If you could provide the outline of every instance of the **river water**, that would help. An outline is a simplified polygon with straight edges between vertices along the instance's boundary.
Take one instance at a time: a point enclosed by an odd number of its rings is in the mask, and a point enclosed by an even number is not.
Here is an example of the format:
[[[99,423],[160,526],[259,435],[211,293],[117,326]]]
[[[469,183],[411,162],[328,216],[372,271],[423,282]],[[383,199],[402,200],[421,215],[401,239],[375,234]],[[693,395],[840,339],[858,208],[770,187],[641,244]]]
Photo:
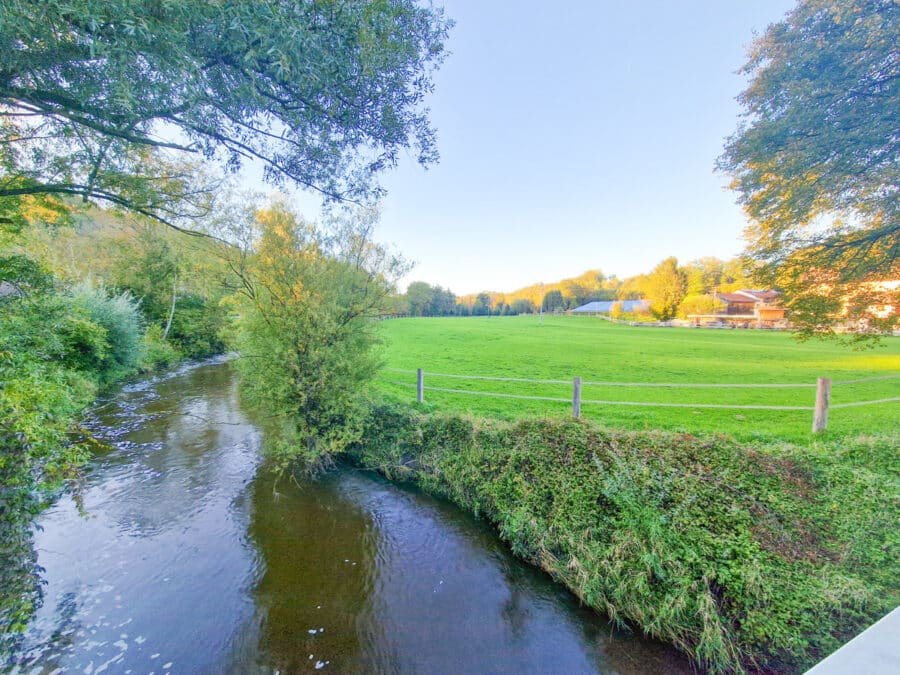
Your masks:
[[[361,471],[345,468],[318,482],[277,481],[260,465],[264,434],[239,404],[235,376],[228,362],[206,362],[127,386],[97,407],[89,424],[112,448],[91,461],[78,497],[66,496],[41,517],[35,543],[45,574],[44,600],[12,661],[13,672],[215,673],[294,672],[391,673],[690,673],[686,661],[669,647],[616,630],[541,573],[514,559],[487,525],[448,504]]]

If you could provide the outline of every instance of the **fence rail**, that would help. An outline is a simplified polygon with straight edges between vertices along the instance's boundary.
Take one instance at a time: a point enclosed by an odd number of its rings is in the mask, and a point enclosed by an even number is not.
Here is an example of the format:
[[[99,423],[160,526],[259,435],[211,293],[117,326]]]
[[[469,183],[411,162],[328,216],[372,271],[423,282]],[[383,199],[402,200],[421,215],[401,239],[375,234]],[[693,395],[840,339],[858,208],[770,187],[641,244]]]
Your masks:
[[[836,404],[830,404],[831,387],[895,379],[900,379],[900,374],[833,382],[828,378],[818,378],[817,383],[662,383],[589,381],[576,377],[571,380],[519,378],[439,373],[428,373],[429,377],[451,379],[551,385],[572,385],[572,397],[543,396],[428,386],[424,384],[424,369],[410,370],[395,368],[385,368],[387,372],[417,375],[416,383],[393,380],[380,380],[387,384],[417,389],[417,402],[424,402],[424,391],[474,396],[510,399],[571,403],[574,418],[581,417],[581,405],[597,405],[674,408],[791,411],[813,411],[813,431],[818,432],[827,429],[828,410],[896,402],[900,401],[900,397],[893,397]],[[716,388],[816,388],[815,405],[776,405],[630,401],[582,399],[582,386],[623,387]]]

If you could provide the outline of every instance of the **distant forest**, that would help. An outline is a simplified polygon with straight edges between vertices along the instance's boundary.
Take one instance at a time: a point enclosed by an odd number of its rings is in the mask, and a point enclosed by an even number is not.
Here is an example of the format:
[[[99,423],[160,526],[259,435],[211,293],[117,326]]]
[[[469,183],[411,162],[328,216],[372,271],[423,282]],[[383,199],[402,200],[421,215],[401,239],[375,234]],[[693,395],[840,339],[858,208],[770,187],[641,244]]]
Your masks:
[[[406,292],[394,297],[393,310],[396,315],[425,316],[496,316],[567,311],[592,301],[626,300],[643,299],[651,301],[651,312],[665,319],[715,303],[709,294],[730,291],[753,286],[743,259],[737,258],[726,261],[713,257],[704,257],[681,266],[675,258],[667,258],[648,273],[622,279],[613,274],[608,276],[598,269],[588,270],[581,275],[546,284],[537,283],[509,292],[485,291],[475,294],[456,296],[451,290],[422,281],[410,282]]]

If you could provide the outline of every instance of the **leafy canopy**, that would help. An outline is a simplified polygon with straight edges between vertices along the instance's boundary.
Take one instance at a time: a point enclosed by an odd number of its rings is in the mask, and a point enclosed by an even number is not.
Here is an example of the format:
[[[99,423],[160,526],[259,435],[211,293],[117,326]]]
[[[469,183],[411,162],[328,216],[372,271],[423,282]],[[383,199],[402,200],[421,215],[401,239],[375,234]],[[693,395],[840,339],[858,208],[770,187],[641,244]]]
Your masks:
[[[239,313],[237,343],[245,399],[267,413],[268,445],[274,458],[283,468],[293,464],[301,470],[314,471],[328,464],[334,456],[359,439],[366,408],[365,387],[379,368],[375,317],[383,313],[395,281],[408,269],[405,262],[371,239],[376,213],[366,209],[348,220],[316,226],[301,219],[285,202],[275,202],[257,212],[255,227],[260,232],[245,260],[234,262],[242,280],[237,306]]]
[[[419,6],[414,0],[261,0],[253,2],[186,0],[132,2],[125,0],[0,0],[0,218],[8,225],[18,222],[17,197],[76,195],[88,200],[101,200],[173,223],[204,212],[203,196],[212,188],[199,171],[202,159],[219,159],[232,171],[248,160],[262,162],[266,179],[277,185],[287,180],[318,191],[330,199],[364,200],[381,192],[373,178],[378,171],[396,163],[400,149],[413,147],[421,163],[436,161],[435,137],[422,104],[432,87],[431,74],[440,61],[449,24],[439,9]]]
[[[667,321],[675,317],[679,306],[687,293],[688,279],[685,269],[679,268],[677,258],[669,257],[661,262],[647,275],[644,286],[646,294],[651,303],[650,309],[653,315],[660,321]]]
[[[748,230],[750,256],[760,265],[759,280],[782,287],[796,323],[806,335],[830,332],[838,321],[861,319],[872,328],[887,329],[897,324],[897,315],[879,316],[879,306],[899,304],[896,291],[876,282],[900,278],[900,122],[900,50],[896,49],[900,26],[900,5],[891,0],[802,0],[795,9],[753,43],[744,72],[752,78],[739,100],[745,109],[745,122],[728,142],[718,166],[732,175],[739,200],[755,223]]]

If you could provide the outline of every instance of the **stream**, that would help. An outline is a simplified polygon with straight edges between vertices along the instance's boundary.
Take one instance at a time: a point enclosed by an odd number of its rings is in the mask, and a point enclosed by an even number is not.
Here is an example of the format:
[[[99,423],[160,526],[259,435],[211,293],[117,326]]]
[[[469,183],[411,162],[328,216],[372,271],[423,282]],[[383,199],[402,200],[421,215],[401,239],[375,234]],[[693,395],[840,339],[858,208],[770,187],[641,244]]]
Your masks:
[[[616,628],[542,573],[514,558],[489,525],[444,502],[407,487],[398,487],[369,472],[344,467],[316,483],[277,479],[262,467],[263,431],[239,402],[236,374],[225,359],[184,366],[170,373],[124,386],[94,408],[87,425],[111,448],[92,459],[77,495],[66,495],[40,517],[35,544],[46,581],[44,599],[7,667],[21,673],[288,673],[313,671],[348,673],[690,673],[690,665],[672,648]]]

